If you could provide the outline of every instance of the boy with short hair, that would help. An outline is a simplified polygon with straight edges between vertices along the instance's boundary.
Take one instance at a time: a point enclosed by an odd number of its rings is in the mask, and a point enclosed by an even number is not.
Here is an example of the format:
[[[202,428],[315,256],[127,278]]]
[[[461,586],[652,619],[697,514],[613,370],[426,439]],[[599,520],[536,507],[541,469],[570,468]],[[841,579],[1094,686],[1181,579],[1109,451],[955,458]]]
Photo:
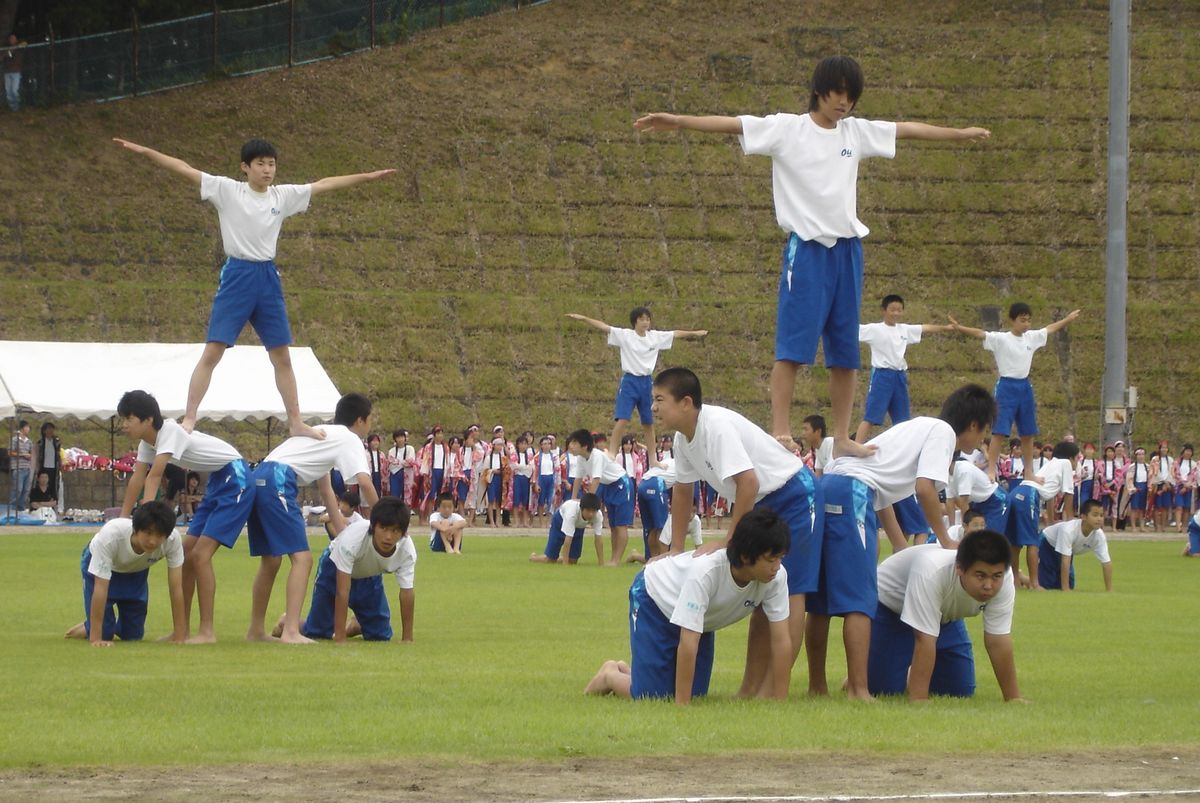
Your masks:
[[[335,498],[330,477],[330,469],[335,469],[350,482],[356,482],[369,508],[378,501],[363,447],[363,439],[370,431],[371,401],[361,394],[351,393],[343,396],[336,405],[333,423],[318,426],[319,438],[293,436],[274,449],[254,471],[255,498],[248,529],[251,556],[260,557],[260,567],[253,583],[251,616],[247,640],[268,640],[265,619],[275,579],[285,554],[291,563],[285,589],[286,611],[280,638],[284,643],[307,644],[313,641],[300,632],[300,615],[312,564],[305,523],[298,499],[298,487],[317,481],[320,494],[330,512],[333,531],[340,533],[346,526]]]
[[[1080,518],[1067,520],[1049,526],[1041,534],[1038,553],[1039,560],[1038,569],[1039,586],[1044,589],[1061,590],[1067,592],[1074,590],[1075,584],[1073,556],[1085,552],[1092,552],[1100,562],[1106,591],[1112,592],[1112,564],[1108,551],[1106,537],[1102,529],[1104,514],[1102,503],[1096,499],[1088,499],[1080,506]]]
[[[802,423],[801,432],[801,443],[808,447],[813,457],[812,464],[813,473],[818,478],[822,476],[827,465],[833,458],[833,449],[834,439],[826,435],[826,423],[823,416],[814,414],[806,417]]]
[[[216,582],[212,562],[218,547],[233,548],[253,509],[254,487],[249,481],[250,469],[236,449],[222,440],[198,431],[189,432],[175,421],[163,418],[157,400],[146,391],[136,390],[124,394],[116,407],[125,434],[139,442],[135,468],[129,479],[120,514],[122,518],[129,517],[139,499],[154,500],[168,464],[209,474],[204,498],[195,510],[183,543],[185,559],[182,577],[185,609],[190,631],[190,611],[193,594],[197,597],[200,621],[197,635],[188,638],[189,643],[215,643],[214,612]]]
[[[579,429],[568,435],[567,444],[569,452],[581,458],[581,475],[588,477],[586,490],[597,495],[607,508],[612,545],[612,552],[609,566],[617,566],[622,562],[628,538],[628,528],[634,521],[634,496],[632,480],[607,452],[597,446],[592,433],[585,429]],[[596,545],[599,562],[603,564],[603,545],[597,540]],[[576,477],[577,487],[582,481],[582,477]]]
[[[714,653],[715,631],[738,621],[754,611],[763,610],[769,622],[771,650],[747,653],[746,675],[769,675],[774,679],[768,696],[786,700],[790,681],[787,572],[782,563],[791,539],[787,522],[769,509],[758,508],[741,516],[724,548],[707,554],[683,553],[649,563],[635,578],[629,592],[631,664],[607,660],[585,688],[585,694],[610,694],[631,699],[672,697],[677,705],[687,705],[693,697],[707,695]],[[774,664],[772,671],[750,666],[769,654]]]
[[[603,533],[603,516],[600,497],[593,493],[584,493],[580,499],[570,499],[562,503],[552,516],[546,547],[542,553],[531,553],[530,562],[547,563],[576,564],[581,556],[584,531],[589,524],[592,528],[596,541],[598,565],[603,565],[603,551],[601,538]]]
[[[915,495],[942,546],[951,551],[957,546],[945,530],[938,494],[946,487],[954,452],[976,448],[996,412],[994,402],[987,390],[977,385],[966,385],[953,392],[944,402],[938,418],[918,417],[895,425],[868,443],[875,448],[865,457],[845,456],[832,460],[820,482],[825,508],[819,589],[805,600],[808,617],[806,633],[811,695],[828,695],[825,667],[830,617],[844,616],[843,636],[848,670],[846,693],[852,699],[871,699],[868,683],[868,654],[871,642],[871,619],[879,605],[876,587],[878,516],[897,551],[903,551],[906,545],[891,506]]]
[[[359,509],[361,505],[361,495],[355,489],[347,489],[338,496],[338,508],[347,526],[363,519]],[[332,526],[332,514],[327,511],[321,515],[319,519],[331,541],[338,535]]]
[[[1064,520],[1074,519],[1073,484],[1075,464],[1079,451],[1077,444],[1064,441],[1053,447],[1053,456],[1042,469],[1035,474],[1037,480],[1025,480],[1011,493],[1005,533],[1011,544],[1013,573],[1019,585],[1036,590],[1040,589],[1038,546],[1040,538],[1042,501],[1051,502],[1062,494]],[[1020,550],[1026,547],[1028,576],[1022,576],[1019,570]]]
[[[455,503],[454,494],[444,491],[437,497],[437,509],[430,515],[429,524],[431,529],[430,542],[431,551],[452,554],[462,554],[461,548],[463,536],[467,523],[465,518],[454,511]]]
[[[889,294],[882,299],[882,321],[859,326],[859,342],[870,345],[871,371],[864,407],[864,417],[857,430],[855,440],[859,443],[865,443],[873,426],[882,426],[886,414],[894,424],[908,420],[911,416],[907,369],[905,355],[906,347],[920,342],[923,334],[954,331],[953,325],[913,325],[901,323],[904,312],[904,299],[897,294]]]
[[[82,575],[85,620],[68,630],[66,638],[87,638],[95,647],[111,647],[115,635],[125,642],[143,639],[148,600],[148,571],[153,564],[165,558],[167,563],[167,579],[174,629],[168,641],[183,644],[188,636],[183,589],[184,550],[181,539],[174,529],[176,515],[165,502],[149,501],[135,510],[131,518],[116,518],[106,523],[83,550],[80,565]]]
[[[708,334],[707,330],[653,330],[650,310],[646,307],[637,307],[630,312],[630,329],[621,328],[575,313],[568,313],[567,317],[584,322],[606,333],[608,345],[617,347],[620,351],[622,374],[616,398],[614,413],[614,425],[611,440],[614,449],[618,449],[632,418],[633,409],[637,409],[644,431],[645,444],[654,444],[654,423],[651,408],[651,379],[657,364],[659,351],[671,349],[674,339],[700,339]]]
[[[976,689],[972,644],[962,619],[982,614],[985,647],[1005,702],[1023,701],[1018,686],[1011,632],[1012,617],[1016,593],[1010,565],[1011,554],[1003,534],[983,529],[965,536],[955,552],[934,544],[907,548],[885,559],[878,567],[878,608],[872,623],[868,679],[871,694],[907,694],[911,702],[925,702],[931,694],[971,697]]]
[[[956,543],[960,542],[966,535],[986,528],[986,520],[984,514],[974,509],[969,509],[963,513],[961,523],[948,526],[947,533],[950,539]],[[927,543],[934,544],[938,543],[935,536],[931,535]]]
[[[862,238],[870,232],[857,218],[856,189],[859,160],[872,157],[893,158],[897,139],[977,141],[991,136],[984,128],[951,129],[915,122],[864,121],[850,116],[863,91],[864,79],[860,65],[847,55],[824,58],[813,71],[806,115],[776,114],[765,117],[686,116],[662,113],[649,114],[635,121],[636,129],[662,131],[685,129],[737,135],[745,153],[772,157],[774,205],[778,224],[788,235],[779,285],[775,358],[771,374],[772,434],[792,449],[790,410],[799,366],[814,364],[818,341],[822,341],[826,364],[830,369],[830,392],[836,455],[865,455],[864,446],[851,441],[849,429],[859,362],[858,334],[863,280]]]
[[[274,263],[277,240],[284,219],[307,210],[312,196],[388,176],[394,169],[326,178],[304,185],[274,185],[278,154],[273,144],[261,139],[251,139],[241,147],[240,169],[247,179],[243,182],[202,172],[179,159],[116,137],[112,141],[199,186],[201,201],[209,201],[218,211],[223,247],[226,255],[209,322],[206,347],[191,377],[185,414],[180,423],[191,432],[213,372],[227,348],[233,346],[247,321],[253,326],[271,360],[291,434],[318,437],[318,432],[301,419],[296,381],[288,348],[292,340],[279,274]]]
[[[983,340],[983,348],[995,357],[999,377],[995,389],[997,404],[997,415],[988,452],[987,476],[994,481],[997,475],[997,463],[1003,442],[1009,435],[1015,423],[1021,442],[1024,467],[1034,466],[1033,442],[1039,432],[1036,419],[1036,403],[1029,375],[1034,352],[1047,344],[1049,335],[1063,329],[1079,316],[1081,310],[1077,309],[1039,330],[1030,331],[1032,316],[1030,305],[1018,301],[1010,306],[1008,315],[1012,323],[1009,332],[986,332],[981,329],[961,325],[953,317],[949,317],[952,327],[958,332]]]
[[[787,572],[789,651],[784,664],[767,657],[777,642],[768,632],[768,623],[761,613],[754,613],[749,626],[747,672],[743,679],[742,695],[769,694],[779,680],[771,676],[777,666],[792,667],[804,636],[804,595],[817,589],[824,510],[821,492],[812,474],[795,454],[736,411],[703,402],[699,378],[687,368],[671,368],[659,373],[653,385],[655,415],[676,432],[674,444],[676,483],[671,493],[672,555],[681,552],[688,527],[694,512],[693,485],[705,481],[734,503],[727,536],[704,544],[698,551],[702,553],[725,547],[743,517],[756,507],[772,509],[787,523],[791,538],[784,561]]]

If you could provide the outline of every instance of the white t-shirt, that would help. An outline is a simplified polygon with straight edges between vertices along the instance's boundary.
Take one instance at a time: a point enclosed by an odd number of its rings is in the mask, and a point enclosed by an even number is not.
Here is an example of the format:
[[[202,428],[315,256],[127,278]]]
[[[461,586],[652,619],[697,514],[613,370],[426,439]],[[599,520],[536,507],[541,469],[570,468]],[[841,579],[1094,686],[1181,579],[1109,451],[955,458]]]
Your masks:
[[[863,120],[853,117],[842,118],[834,129],[825,129],[815,123],[809,113],[800,115],[782,113],[761,117],[740,116],[743,133],[738,139],[747,155],[766,155],[772,157],[773,193],[777,222],[785,232],[794,232],[805,240],[813,240],[831,248],[839,238],[865,237],[870,231],[857,217],[856,197],[858,164],[861,159],[877,156],[894,158],[896,143],[896,123]]]
[[[158,454],[171,454],[170,462],[193,471],[209,473],[220,470],[233,461],[243,459],[234,447],[215,437],[196,431],[189,433],[173,419],[165,419],[153,445],[143,440],[138,445],[137,462],[151,464]]]
[[[870,346],[872,367],[902,371],[906,371],[908,367],[905,358],[906,349],[908,345],[920,342],[923,328],[919,325],[901,324],[891,325],[881,322],[859,325],[859,341]]]
[[[1082,531],[1082,519],[1074,519],[1055,523],[1045,528],[1042,534],[1059,555],[1072,555],[1093,551],[1100,563],[1110,563],[1110,558],[1105,534],[1100,527],[1085,536]]]
[[[1053,499],[1061,493],[1074,494],[1074,469],[1070,460],[1059,458],[1052,458],[1046,462],[1042,469],[1035,473],[1044,481],[1040,484],[1030,481],[1023,481],[1022,485],[1036,488],[1041,498],[1048,501]]]
[[[691,539],[694,547],[699,547],[703,542],[701,519],[698,514],[694,514],[688,525],[685,537]],[[665,545],[670,545],[672,541],[672,519],[668,517],[659,535],[658,541]]]
[[[1027,331],[1019,337],[1009,332],[986,332],[983,343],[984,349],[993,353],[996,361],[999,376],[1003,378],[1026,379],[1029,374],[1034,352],[1047,344],[1049,332],[1045,328]]]
[[[349,515],[345,517],[346,523],[347,526],[356,522],[364,520],[364,517],[360,514],[358,510],[353,510]]]
[[[936,543],[903,549],[884,560],[878,567],[877,581],[879,601],[901,617],[902,621],[922,633],[938,637],[942,624],[982,614],[985,634],[1005,635],[1010,633],[1016,592],[1011,569],[1006,573],[1001,590],[988,603],[982,603],[969,596],[963,588],[955,570],[956,550],[946,550]]]
[[[200,200],[210,202],[217,209],[224,251],[229,256],[249,261],[261,262],[274,259],[278,236],[284,219],[307,210],[311,197],[311,185],[272,185],[263,193],[254,192],[247,182],[201,173]]]
[[[950,424],[938,418],[917,417],[896,425],[867,442],[879,448],[866,458],[845,456],[834,459],[825,469],[826,474],[845,475],[861,480],[876,491],[874,506],[877,511],[915,494],[915,482],[920,477],[933,481],[938,490],[946,489],[957,438]]]
[[[601,484],[611,484],[628,475],[623,468],[611,458],[603,448],[594,448],[583,469],[586,476],[591,479],[599,479]]]
[[[452,525],[459,522],[466,522],[465,518],[456,512],[452,512],[448,518],[442,516],[441,512],[435,511],[429,515],[429,524],[431,525],[430,544],[432,545],[437,537],[442,534],[437,529],[432,527],[432,525],[443,522],[448,522]]]
[[[134,551],[131,542],[133,524],[130,518],[115,518],[106,523],[91,540],[89,546],[91,557],[87,572],[100,579],[110,580],[113,572],[124,573],[134,573],[147,569],[164,557],[167,561],[168,568],[182,567],[184,556],[181,537],[175,529],[158,549],[140,554]]]
[[[786,569],[781,566],[774,579],[766,584],[752,581],[742,588],[734,581],[725,548],[697,557],[690,552],[664,558],[648,563],[643,571],[646,591],[662,613],[673,624],[697,632],[711,632],[730,625],[751,614],[761,604],[769,622],[785,621],[789,614]]]
[[[964,533],[964,525],[960,524],[955,524],[947,527],[947,533],[950,540],[956,543],[960,542],[962,540]]]
[[[1174,463],[1173,459],[1169,456],[1156,456],[1155,466],[1157,466],[1157,470],[1154,482],[1157,484],[1168,483],[1173,484],[1173,475],[1172,471]]]
[[[657,363],[658,351],[670,349],[673,345],[674,331],[649,330],[644,337],[638,335],[635,330],[615,327],[609,327],[607,345],[619,347],[622,371],[637,376],[647,376],[652,374]]]
[[[550,451],[544,453],[539,451],[535,459],[539,476],[551,476],[555,473],[554,456]]]
[[[827,437],[822,440],[821,444],[815,451],[813,457],[813,469],[824,471],[833,458],[833,449],[834,441],[833,437]]]
[[[447,447],[443,444],[435,443],[432,444],[431,453],[431,470],[442,470],[446,468]]]
[[[368,533],[370,521],[362,520],[345,528],[330,545],[330,557],[338,571],[349,574],[353,580],[378,576],[387,573],[394,573],[400,589],[413,589],[417,554],[411,538],[407,537],[399,539],[391,556],[381,555],[375,547],[372,537]]]
[[[674,487],[677,478],[674,459],[670,457],[664,456],[659,462],[662,467],[657,466],[649,468],[643,475],[643,480],[652,479],[658,477],[662,477],[664,488],[668,490]]]
[[[947,492],[947,497],[955,497],[968,496],[971,503],[981,503],[987,501],[997,490],[998,484],[990,481],[985,472],[969,461],[960,459],[954,462],[952,474]]]
[[[986,470],[988,463],[987,455],[982,450],[977,448],[968,453],[961,453],[964,459],[981,469]]]
[[[753,470],[760,484],[755,503],[781,487],[805,467],[803,462],[763,430],[735,411],[706,403],[700,409],[693,437],[689,442],[681,432],[676,432],[672,451],[675,458],[676,481],[683,484],[704,480],[728,501],[735,501],[736,487],[732,477],[746,470]]]
[[[567,457],[568,462],[567,467],[568,477],[575,480],[581,476],[581,468],[584,460],[579,456],[568,452]]]
[[[388,450],[387,454],[393,463],[400,463],[415,460],[415,449],[410,445],[406,445],[402,447],[393,446]],[[394,471],[398,469],[404,470],[398,466]]]
[[[596,510],[590,523],[583,520],[580,513],[580,501],[576,499],[571,499],[562,503],[558,509],[562,517],[561,531],[565,536],[574,537],[575,530],[585,528],[590,524],[596,537],[603,536],[603,510]]]
[[[264,460],[280,463],[291,467],[295,473],[299,486],[312,483],[336,467],[347,483],[353,484],[357,474],[370,474],[362,441],[356,434],[343,425],[323,424],[314,428],[325,433],[325,439],[319,440],[304,436],[290,437],[271,452]]]

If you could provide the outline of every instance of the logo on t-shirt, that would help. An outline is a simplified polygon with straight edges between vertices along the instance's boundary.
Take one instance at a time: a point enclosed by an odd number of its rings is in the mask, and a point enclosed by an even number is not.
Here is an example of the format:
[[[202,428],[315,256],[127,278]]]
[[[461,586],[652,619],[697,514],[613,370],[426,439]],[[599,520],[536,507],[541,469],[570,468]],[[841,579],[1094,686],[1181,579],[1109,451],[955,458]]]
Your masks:
[[[755,607],[755,602],[749,599],[744,601],[744,607]]]
[[[274,207],[272,207],[270,211],[272,215],[279,215],[281,214],[281,210]]]
[[[849,158],[853,157],[853,153],[852,149],[848,148],[843,148],[840,153],[841,156]]]

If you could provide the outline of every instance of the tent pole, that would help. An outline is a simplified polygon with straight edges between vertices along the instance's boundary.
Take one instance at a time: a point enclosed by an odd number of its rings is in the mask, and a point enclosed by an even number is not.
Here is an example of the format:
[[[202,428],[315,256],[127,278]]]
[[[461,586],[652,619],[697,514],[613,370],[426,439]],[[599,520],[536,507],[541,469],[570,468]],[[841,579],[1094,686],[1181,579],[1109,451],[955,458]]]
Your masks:
[[[110,416],[110,457],[115,463],[115,436],[116,416]],[[110,507],[115,507],[116,495],[116,488],[115,471],[110,470]]]
[[[266,454],[271,453],[271,435],[272,417],[268,416],[266,420]]]

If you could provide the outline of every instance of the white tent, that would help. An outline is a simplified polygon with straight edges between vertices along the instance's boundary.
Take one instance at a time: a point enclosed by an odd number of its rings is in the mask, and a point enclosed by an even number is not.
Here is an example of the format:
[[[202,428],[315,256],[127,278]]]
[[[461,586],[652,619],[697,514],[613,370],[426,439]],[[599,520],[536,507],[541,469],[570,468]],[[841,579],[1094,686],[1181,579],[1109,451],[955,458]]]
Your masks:
[[[149,344],[0,341],[0,418],[25,413],[42,413],[56,417],[107,418],[114,416],[121,394],[137,388],[155,395],[164,416],[176,418],[183,415],[190,378],[205,344]],[[200,407],[200,418],[213,420],[284,418],[284,411],[268,355],[260,346],[230,348],[214,371],[211,384]],[[340,395],[311,349],[294,347],[289,349],[297,382],[302,416],[309,422],[330,420]]]

